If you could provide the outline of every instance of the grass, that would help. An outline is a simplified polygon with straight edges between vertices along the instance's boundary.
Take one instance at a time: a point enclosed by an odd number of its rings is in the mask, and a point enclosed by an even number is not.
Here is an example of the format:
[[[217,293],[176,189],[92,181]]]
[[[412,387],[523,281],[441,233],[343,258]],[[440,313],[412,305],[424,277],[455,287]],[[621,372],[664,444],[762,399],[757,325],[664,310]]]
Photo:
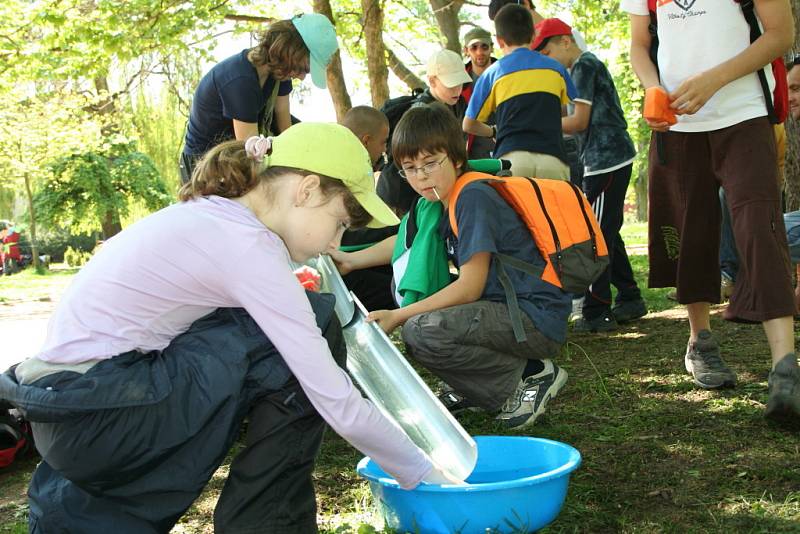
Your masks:
[[[549,534],[578,532],[671,533],[695,532],[800,533],[800,428],[783,429],[763,420],[769,355],[761,327],[729,323],[720,320],[721,305],[713,308],[712,323],[728,362],[740,375],[737,389],[714,392],[695,389],[684,369],[682,360],[688,329],[684,310],[666,298],[667,289],[642,290],[652,312],[644,319],[608,335],[571,335],[558,363],[569,371],[569,381],[542,419],[526,434],[568,442],[580,450],[584,463],[573,475],[564,508],[557,520],[543,531]],[[362,455],[330,431],[322,448],[316,472],[320,530],[327,534],[356,532],[362,534],[381,531],[381,519],[374,510],[367,484],[356,476],[354,467]],[[0,532],[25,532],[24,486],[35,463],[29,460],[0,475]],[[224,481],[230,456],[201,496],[172,531],[178,533],[211,533],[213,508]],[[486,414],[466,413],[459,420],[471,435],[518,434],[503,430]],[[632,264],[642,287],[647,273],[647,256],[633,255]],[[38,287],[35,279],[29,280],[31,289]]]
[[[16,302],[44,301],[53,299],[54,293],[60,293],[60,290],[68,284],[72,276],[77,273],[77,269],[69,267],[65,264],[53,264],[45,274],[37,274],[31,267],[11,276],[0,276],[0,304],[12,304]]]

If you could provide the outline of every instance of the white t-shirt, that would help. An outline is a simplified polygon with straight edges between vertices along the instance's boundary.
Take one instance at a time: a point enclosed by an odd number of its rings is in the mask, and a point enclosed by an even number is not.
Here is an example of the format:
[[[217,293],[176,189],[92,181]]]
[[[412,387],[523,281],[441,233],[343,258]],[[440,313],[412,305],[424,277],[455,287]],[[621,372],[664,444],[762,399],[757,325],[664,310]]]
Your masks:
[[[675,90],[686,78],[714,67],[739,54],[750,45],[749,28],[739,4],[732,0],[674,0],[666,3],[658,2],[657,15],[659,44],[658,61],[662,84],[668,92]],[[763,91],[756,73],[751,73],[724,86],[694,115],[683,115],[678,117],[678,123],[670,130],[686,132],[711,131],[731,126],[750,119],[767,115]],[[631,14],[649,16],[647,0],[620,0],[621,9]],[[771,91],[774,87],[771,65],[764,68]]]

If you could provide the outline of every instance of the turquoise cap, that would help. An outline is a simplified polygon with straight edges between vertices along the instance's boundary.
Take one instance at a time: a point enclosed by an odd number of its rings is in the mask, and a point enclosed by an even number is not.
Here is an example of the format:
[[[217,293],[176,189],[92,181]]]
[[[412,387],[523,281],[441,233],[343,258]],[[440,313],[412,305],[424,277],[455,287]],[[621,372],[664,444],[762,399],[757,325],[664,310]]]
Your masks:
[[[338,43],[334,27],[326,16],[316,13],[307,13],[297,15],[291,19],[293,24],[300,34],[310,53],[310,67],[311,79],[315,86],[322,89],[326,89],[326,69],[338,47]]]

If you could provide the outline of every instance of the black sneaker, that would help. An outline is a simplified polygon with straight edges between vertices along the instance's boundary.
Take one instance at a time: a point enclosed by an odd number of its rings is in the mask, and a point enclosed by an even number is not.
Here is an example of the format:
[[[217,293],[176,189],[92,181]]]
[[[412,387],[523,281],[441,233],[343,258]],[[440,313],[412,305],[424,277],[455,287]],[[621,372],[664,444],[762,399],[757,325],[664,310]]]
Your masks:
[[[546,359],[541,361],[545,364],[544,370],[537,374],[520,381],[515,391],[506,401],[496,419],[509,429],[521,428],[532,425],[543,414],[550,399],[555,397],[567,381],[567,372]]]
[[[768,381],[769,393],[765,416],[775,420],[788,420],[792,418],[800,420],[800,370],[794,353],[789,353],[781,360],[770,373]]]
[[[640,298],[639,299],[618,301],[611,309],[611,313],[618,324],[619,323],[625,323],[644,317],[648,312],[646,304],[644,300]]]
[[[721,357],[719,346],[709,330],[701,330],[694,343],[690,342],[687,347],[685,358],[685,369],[692,374],[695,384],[704,389],[716,389],[735,386],[737,381],[736,375],[725,363]]]
[[[595,318],[591,319],[587,319],[585,316],[578,319],[572,323],[572,331],[576,333],[598,333],[614,331],[618,329],[618,324],[610,310],[606,310],[602,314]]]
[[[480,409],[467,398],[461,395],[448,385],[445,385],[438,397],[439,400],[453,415],[464,411],[476,411]]]

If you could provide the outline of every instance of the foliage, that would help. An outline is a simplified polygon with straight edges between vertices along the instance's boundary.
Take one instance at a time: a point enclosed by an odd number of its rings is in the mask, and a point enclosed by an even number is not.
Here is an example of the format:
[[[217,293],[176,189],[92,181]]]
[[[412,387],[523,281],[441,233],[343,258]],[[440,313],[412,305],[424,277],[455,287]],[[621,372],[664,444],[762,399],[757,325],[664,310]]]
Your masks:
[[[64,254],[64,259],[65,263],[71,267],[80,267],[84,265],[91,259],[92,255],[91,253],[81,250],[77,250],[72,248],[68,246]]]
[[[135,96],[130,114],[131,122],[127,125],[131,135],[138,137],[138,146],[142,152],[148,155],[158,170],[169,192],[176,192],[180,185],[180,178],[178,168],[178,164],[185,128],[185,117],[181,114],[179,98],[172,92],[162,88],[161,94],[148,97],[141,89]]]
[[[116,222],[127,214],[132,202],[139,200],[149,209],[154,210],[167,205],[171,199],[151,159],[137,150],[134,143],[118,136],[112,139],[98,150],[72,153],[58,160],[50,167],[51,171],[35,199],[36,207],[43,221],[50,225],[66,227],[75,232],[88,232],[101,229],[106,214],[110,212],[116,215]]]

